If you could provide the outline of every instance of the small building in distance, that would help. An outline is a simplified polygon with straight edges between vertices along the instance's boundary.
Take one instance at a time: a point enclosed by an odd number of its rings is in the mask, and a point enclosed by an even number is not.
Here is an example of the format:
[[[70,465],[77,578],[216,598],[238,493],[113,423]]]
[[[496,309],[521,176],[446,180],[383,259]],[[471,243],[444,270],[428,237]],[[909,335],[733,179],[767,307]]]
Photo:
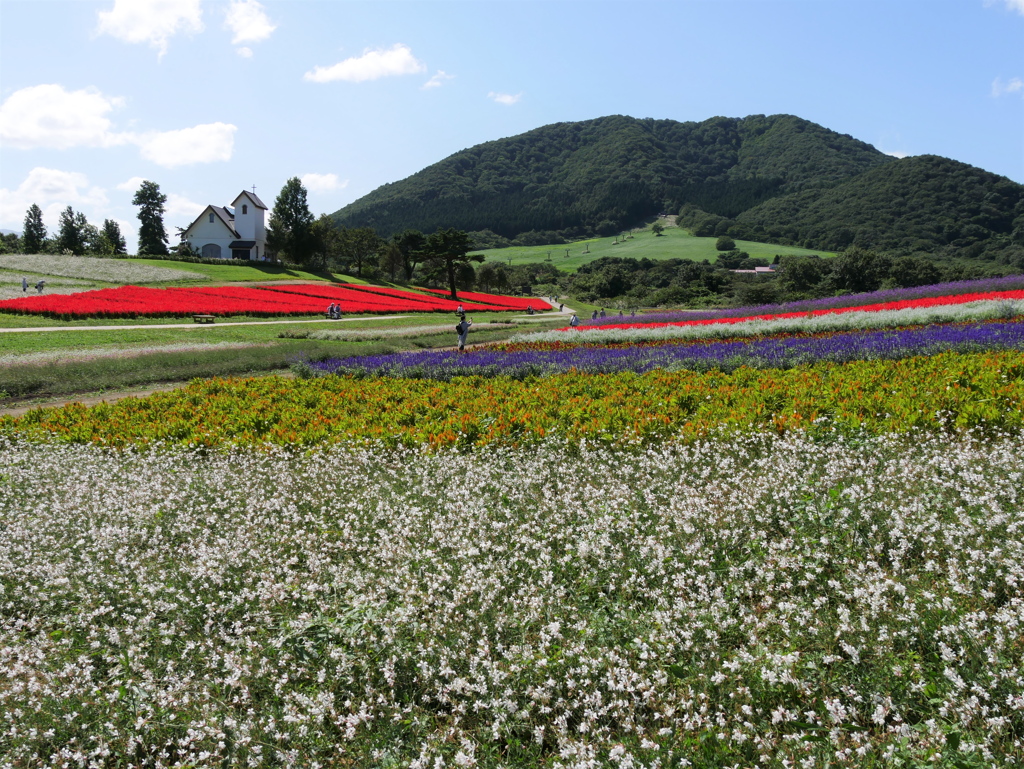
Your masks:
[[[265,214],[267,208],[253,192],[243,190],[228,207],[208,205],[201,215],[182,232],[182,239],[204,258],[237,259],[267,261]]]

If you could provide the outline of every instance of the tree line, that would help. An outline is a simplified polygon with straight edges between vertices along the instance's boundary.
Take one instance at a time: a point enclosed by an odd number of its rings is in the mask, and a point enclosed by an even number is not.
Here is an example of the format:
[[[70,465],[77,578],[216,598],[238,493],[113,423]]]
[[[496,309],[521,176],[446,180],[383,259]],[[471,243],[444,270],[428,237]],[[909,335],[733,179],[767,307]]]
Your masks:
[[[50,253],[81,256],[85,255],[108,256],[127,255],[127,245],[118,223],[111,219],[105,219],[101,227],[91,224],[83,212],[75,212],[69,204],[60,214],[57,231],[51,235],[43,222],[43,211],[34,202],[27,211],[24,219],[22,235],[7,234],[0,237],[0,253],[20,253],[29,254]],[[163,224],[164,204],[167,199],[155,182],[144,181],[134,195],[132,204],[139,207],[138,217],[140,221],[138,255],[168,255],[167,236]]]
[[[306,189],[296,176],[287,181],[275,201],[267,228],[267,247],[279,257],[315,270],[354,272],[357,277],[363,277],[365,271],[387,276],[390,280],[403,279],[409,282],[416,277],[448,287],[451,298],[457,298],[457,290],[472,288],[476,280],[473,262],[483,262],[484,256],[468,254],[475,246],[468,233],[452,228],[439,228],[428,235],[411,228],[383,239],[370,227],[339,227],[326,213],[315,219],[309,209]]]

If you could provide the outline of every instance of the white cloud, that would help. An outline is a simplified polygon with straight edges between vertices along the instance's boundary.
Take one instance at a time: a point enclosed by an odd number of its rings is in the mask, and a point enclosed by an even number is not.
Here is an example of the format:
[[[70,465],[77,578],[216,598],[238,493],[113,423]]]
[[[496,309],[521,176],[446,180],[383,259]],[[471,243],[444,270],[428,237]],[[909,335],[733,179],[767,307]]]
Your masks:
[[[514,95],[494,92],[493,91],[488,94],[488,98],[490,98],[497,103],[509,106],[516,104],[521,100],[522,93]]]
[[[426,70],[426,66],[414,57],[409,47],[402,44],[397,44],[388,49],[366,50],[362,56],[347,59],[329,67],[318,66],[304,75],[305,80],[322,83],[340,80],[351,82],[361,82],[391,76],[422,73]]]
[[[207,204],[203,204],[197,203],[184,196],[174,193],[167,193],[167,201],[165,204],[165,214],[168,219],[182,220],[186,220],[185,225],[189,224],[199,216],[206,207]]]
[[[1024,16],[1024,0],[1003,0],[1004,3],[1008,10],[1015,11]],[[995,4],[997,0],[985,0],[985,6],[989,7]]]
[[[908,153],[900,151],[892,151],[880,150],[885,154],[897,158],[901,159],[906,158],[910,156]]]
[[[256,0],[232,0],[226,13],[225,26],[233,32],[232,44],[251,43],[263,41],[272,34],[276,27],[269,19],[264,11],[263,6]]]
[[[422,87],[424,89],[428,89],[440,87],[444,81],[452,79],[456,76],[450,75],[439,69]]]
[[[108,97],[93,88],[70,92],[55,83],[21,89],[12,94],[0,107],[0,141],[5,146],[18,149],[48,148],[61,150],[76,147],[111,147],[131,144],[139,146],[143,157],[165,167],[229,160],[233,151],[233,142],[236,126],[219,122],[163,132],[132,133],[115,131],[107,114],[125,103],[120,97]]]
[[[115,186],[115,189],[135,193],[141,185],[146,179],[137,176],[129,179]]]
[[[1024,98],[1024,80],[1018,77],[1012,78],[1005,82],[1001,78],[997,77],[992,84],[991,93],[992,97],[997,98],[1007,94],[1020,93]]]
[[[110,35],[127,43],[147,43],[162,56],[166,53],[169,39],[180,32],[195,33],[203,31],[201,0],[115,0],[113,8],[109,11],[99,11],[97,33]]]
[[[247,47],[241,47],[236,50],[237,55],[243,58],[251,58],[253,55],[253,50]]]
[[[106,147],[127,143],[128,139],[125,135],[113,132],[107,114],[124,105],[124,100],[117,97],[109,97],[92,88],[69,92],[58,84],[44,84],[15,91],[0,107],[0,139],[6,146],[22,149],[43,148],[64,149],[81,146]]]
[[[167,168],[206,162],[227,161],[232,157],[234,136],[237,129],[234,125],[218,122],[181,129],[143,135],[138,140],[143,157],[157,164]]]
[[[89,185],[87,178],[84,174],[41,167],[35,167],[15,190],[0,189],[0,223],[21,232],[26,212],[32,204],[39,205],[44,212],[44,220],[52,230],[56,227],[60,212],[69,205],[77,209],[85,208],[89,211],[105,207],[108,201],[102,188]]]
[[[308,173],[299,178],[304,187],[311,192],[318,193],[322,193],[329,192],[345,188],[348,184],[348,180],[340,180],[336,174],[330,173],[326,174]]]

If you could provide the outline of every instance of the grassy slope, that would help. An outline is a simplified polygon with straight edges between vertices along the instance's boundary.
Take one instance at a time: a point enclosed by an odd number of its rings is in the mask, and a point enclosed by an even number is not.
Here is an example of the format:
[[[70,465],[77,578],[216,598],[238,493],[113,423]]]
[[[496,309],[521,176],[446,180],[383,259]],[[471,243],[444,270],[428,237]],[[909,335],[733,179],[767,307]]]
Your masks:
[[[706,259],[714,263],[719,253],[715,248],[716,237],[699,238],[682,229],[671,227],[665,230],[662,236],[656,237],[649,229],[636,232],[633,237],[614,245],[616,238],[599,238],[563,245],[506,248],[481,251],[488,261],[516,265],[546,261],[549,253],[553,264],[562,271],[573,273],[582,265],[603,257],[645,258],[659,260],[678,258],[699,261]],[[816,254],[828,258],[835,254],[792,247],[736,240],[737,248],[756,258],[773,259],[775,255],[805,255]]]

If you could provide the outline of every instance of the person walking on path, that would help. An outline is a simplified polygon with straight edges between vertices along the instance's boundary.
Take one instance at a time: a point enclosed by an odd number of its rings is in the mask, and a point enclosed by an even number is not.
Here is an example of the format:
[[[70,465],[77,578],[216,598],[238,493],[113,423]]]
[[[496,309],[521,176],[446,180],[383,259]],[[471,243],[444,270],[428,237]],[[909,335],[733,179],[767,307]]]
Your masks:
[[[464,351],[465,345],[467,340],[469,329],[472,324],[472,320],[467,319],[463,316],[456,328],[458,335],[458,348],[460,352]]]
[[[28,282],[27,277],[23,276],[22,281],[22,285],[23,293],[27,293],[28,286]]]
[[[570,321],[570,327],[574,328],[579,327],[580,321],[576,313],[573,314]]]

